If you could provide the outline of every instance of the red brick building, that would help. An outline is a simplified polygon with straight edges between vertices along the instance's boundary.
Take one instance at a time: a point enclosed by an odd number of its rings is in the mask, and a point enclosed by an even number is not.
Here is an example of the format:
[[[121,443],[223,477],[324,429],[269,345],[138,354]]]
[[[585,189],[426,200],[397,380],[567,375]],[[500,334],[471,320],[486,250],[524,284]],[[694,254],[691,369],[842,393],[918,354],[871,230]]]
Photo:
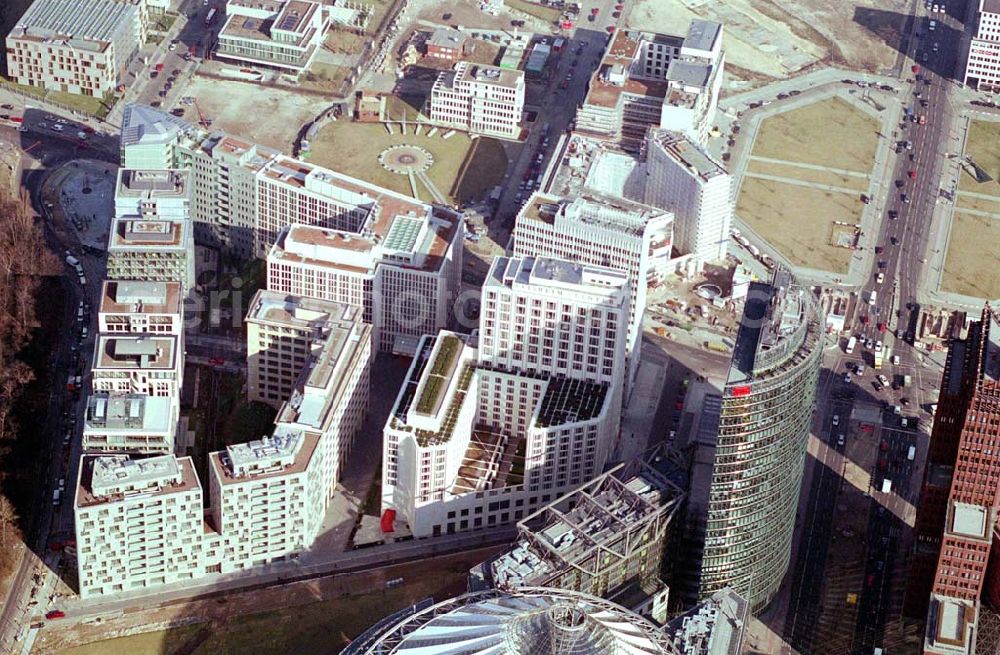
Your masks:
[[[923,652],[927,655],[975,653],[975,630],[981,598],[1000,607],[1000,541],[996,535],[1000,470],[1000,315],[985,306],[981,320],[970,324],[966,338],[953,338],[944,371],[915,528],[915,541],[907,593],[907,613],[918,614],[925,609],[928,622]]]
[[[456,30],[445,28],[439,28],[434,31],[426,41],[426,56],[437,61],[452,63],[459,61],[462,57],[466,38],[464,34]]]

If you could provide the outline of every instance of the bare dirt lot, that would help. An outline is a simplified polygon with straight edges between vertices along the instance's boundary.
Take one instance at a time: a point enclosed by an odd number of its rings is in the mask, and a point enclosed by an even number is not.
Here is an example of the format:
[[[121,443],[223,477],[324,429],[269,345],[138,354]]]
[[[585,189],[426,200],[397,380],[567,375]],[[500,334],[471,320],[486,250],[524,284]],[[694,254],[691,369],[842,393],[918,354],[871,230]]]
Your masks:
[[[846,274],[853,250],[833,246],[835,239],[835,221],[855,222],[860,219],[861,204],[854,195],[826,191],[768,180],[748,178],[743,181],[736,209],[737,215],[751,228],[775,247],[796,266]]]
[[[639,0],[628,16],[628,25],[642,30],[654,25],[659,32],[684,34],[691,18],[716,20],[725,26],[724,45],[730,77],[760,76],[781,79],[822,61],[873,72],[892,66],[896,57],[900,28],[909,4],[902,0],[854,0],[848,3],[825,0],[794,0],[787,2],[772,0],[728,0],[721,2],[702,0]]]
[[[942,290],[980,298],[993,299],[1000,298],[1000,266],[995,265],[997,257],[997,244],[1000,244],[1000,218],[996,218],[957,213],[953,216],[942,284]],[[982,262],[994,262],[994,266],[984,266]]]
[[[197,98],[198,105],[205,116],[213,120],[212,127],[226,131],[254,142],[289,152],[301,126],[329,107],[332,101],[329,97],[319,94],[306,94],[280,88],[264,86],[247,82],[232,81],[196,76],[190,82],[186,94]],[[188,119],[197,122],[197,115],[191,115],[189,110]]]
[[[97,625],[79,624],[70,629],[43,631],[36,648],[42,652],[63,655],[270,655],[293,653],[337,654],[348,641],[385,616],[427,597],[443,600],[465,591],[468,571],[473,565],[497,554],[500,548],[483,548],[408,564],[312,580],[254,591],[232,593],[215,599],[195,600],[185,607],[181,605],[132,613]],[[127,637],[107,638],[131,628],[183,617],[191,617],[195,624]],[[404,578],[404,586],[386,589],[386,581],[398,577]]]

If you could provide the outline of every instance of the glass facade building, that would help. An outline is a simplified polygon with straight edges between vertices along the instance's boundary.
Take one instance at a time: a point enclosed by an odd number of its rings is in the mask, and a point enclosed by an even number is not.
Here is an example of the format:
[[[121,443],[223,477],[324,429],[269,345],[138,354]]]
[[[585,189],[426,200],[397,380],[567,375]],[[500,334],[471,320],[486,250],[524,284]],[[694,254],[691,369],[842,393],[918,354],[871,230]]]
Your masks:
[[[793,533],[823,345],[822,322],[818,305],[808,290],[795,284],[790,274],[779,269],[770,283],[753,283],[750,288],[722,400],[705,525],[700,588],[702,599],[729,586],[749,601],[754,613],[767,605],[774,596],[788,567]]]

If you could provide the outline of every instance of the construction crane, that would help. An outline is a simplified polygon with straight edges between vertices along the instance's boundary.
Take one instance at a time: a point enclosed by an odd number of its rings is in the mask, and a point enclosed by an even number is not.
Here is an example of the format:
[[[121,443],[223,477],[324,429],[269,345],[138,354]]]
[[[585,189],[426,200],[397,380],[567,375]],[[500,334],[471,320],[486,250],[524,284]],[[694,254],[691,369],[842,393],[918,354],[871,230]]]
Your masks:
[[[193,102],[199,117],[199,124],[203,127],[207,129],[211,123],[204,115],[197,102],[196,97]]]

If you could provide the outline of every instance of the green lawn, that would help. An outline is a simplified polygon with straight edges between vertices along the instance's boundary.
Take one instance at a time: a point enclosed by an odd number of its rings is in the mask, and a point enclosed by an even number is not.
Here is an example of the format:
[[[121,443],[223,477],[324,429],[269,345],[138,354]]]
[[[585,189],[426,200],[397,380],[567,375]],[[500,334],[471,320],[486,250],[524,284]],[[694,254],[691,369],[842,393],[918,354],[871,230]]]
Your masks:
[[[364,124],[341,120],[327,126],[311,142],[309,161],[407,195],[412,195],[408,177],[389,172],[382,168],[377,157],[388,146],[403,144],[420,146],[433,154],[434,162],[427,174],[434,185],[453,202],[467,201],[501,182],[507,166],[507,159],[501,143],[492,139],[470,139],[466,134],[456,133],[448,139],[441,138],[445,130],[439,129],[433,137],[427,137],[428,127],[423,125],[420,135],[414,135],[411,125],[406,136],[401,133],[398,125],[394,127],[394,134],[389,135],[382,124]],[[415,107],[404,100],[390,99],[389,115],[397,115],[404,110],[416,114]],[[431,200],[431,194],[418,183],[418,192],[422,200]]]
[[[969,156],[994,179],[990,182],[982,183],[977,182],[974,177],[964,170],[960,176],[960,190],[1000,196],[1000,146],[1000,122],[977,120],[971,122],[966,141],[965,154]]]
[[[506,7],[520,11],[550,23],[554,23],[561,18],[561,14],[559,10],[551,7],[548,7],[525,0],[506,0],[505,5]]]
[[[315,63],[305,75],[301,84],[302,88],[330,91],[335,92],[339,91],[341,85],[350,73],[350,68],[327,63]]]
[[[150,22],[151,28],[164,32],[168,32],[171,28],[178,17],[178,14],[172,12],[168,12],[163,14],[150,15]]]
[[[97,97],[66,93],[57,91],[50,91],[47,98],[55,102],[67,106],[75,110],[83,112],[90,115],[102,117],[106,116],[109,110],[105,105],[102,98]]]

